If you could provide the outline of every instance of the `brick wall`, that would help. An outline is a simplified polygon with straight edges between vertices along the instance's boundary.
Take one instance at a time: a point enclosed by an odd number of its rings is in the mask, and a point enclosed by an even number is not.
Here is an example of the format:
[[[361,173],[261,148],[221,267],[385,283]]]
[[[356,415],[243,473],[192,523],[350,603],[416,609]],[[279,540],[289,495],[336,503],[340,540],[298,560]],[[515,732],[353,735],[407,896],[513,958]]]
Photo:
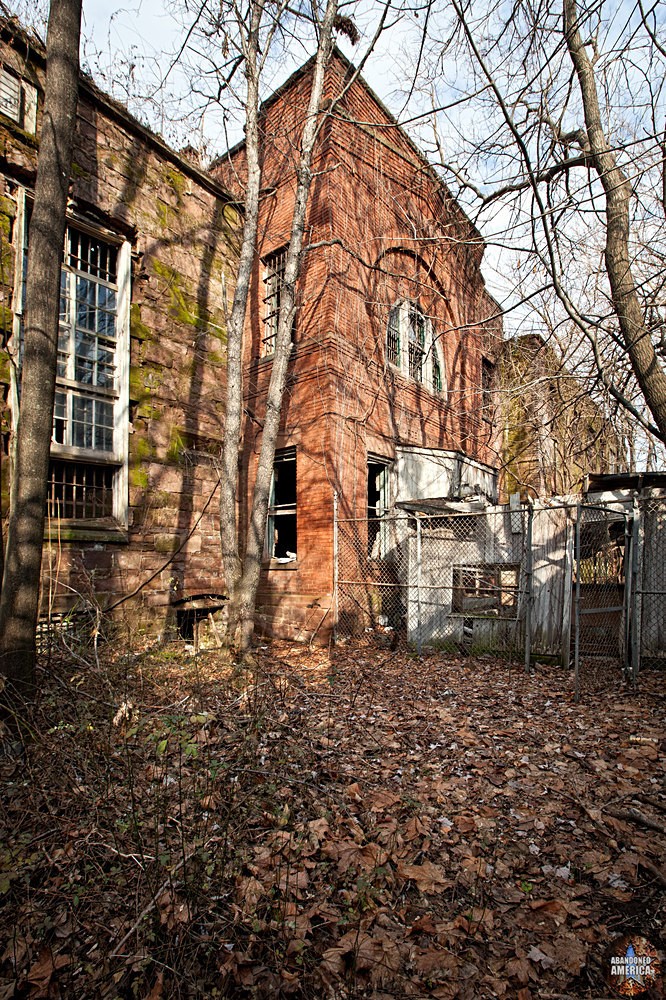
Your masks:
[[[480,237],[413,146],[362,82],[355,82],[321,132],[307,222],[305,243],[324,244],[305,253],[299,285],[295,343],[278,447],[297,447],[298,503],[298,563],[285,566],[265,565],[260,592],[261,623],[280,634],[325,638],[332,622],[333,557],[333,492],[338,492],[341,516],[366,516],[368,452],[393,459],[397,444],[460,451],[477,460],[495,465],[494,429],[481,413],[481,357],[493,357],[501,334],[496,305],[485,290],[479,268],[483,247]],[[264,107],[264,190],[260,227],[260,257],[286,244],[289,237],[294,191],[294,141],[309,94],[310,76],[302,70]],[[434,325],[450,388],[445,400],[388,364],[384,351],[389,308],[402,298],[415,302]],[[246,328],[247,406],[250,415],[245,430],[246,497],[252,493],[271,360],[260,359],[261,331],[262,267],[258,261],[254,276],[253,305]],[[345,59],[335,56],[327,76],[327,99],[335,102],[350,71]],[[243,148],[214,171],[223,183],[233,186],[243,174]]]

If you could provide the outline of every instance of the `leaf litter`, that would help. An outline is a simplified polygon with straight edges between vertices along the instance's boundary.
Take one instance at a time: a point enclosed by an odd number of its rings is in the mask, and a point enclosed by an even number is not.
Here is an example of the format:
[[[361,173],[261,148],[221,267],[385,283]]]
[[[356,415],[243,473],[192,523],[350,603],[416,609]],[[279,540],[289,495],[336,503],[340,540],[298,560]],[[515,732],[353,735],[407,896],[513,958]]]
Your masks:
[[[663,935],[666,838],[663,695],[660,673],[646,671],[635,693],[616,676],[575,704],[569,671],[539,664],[531,676],[496,658],[389,652],[366,643],[328,651],[275,642],[254,650],[252,668],[239,669],[220,651],[190,655],[179,643],[113,659],[72,675],[66,658],[50,665],[36,706],[28,714],[24,750],[0,758],[3,788],[0,851],[0,998],[330,997],[542,998],[607,996],[601,960],[613,937],[631,930],[659,943]]]

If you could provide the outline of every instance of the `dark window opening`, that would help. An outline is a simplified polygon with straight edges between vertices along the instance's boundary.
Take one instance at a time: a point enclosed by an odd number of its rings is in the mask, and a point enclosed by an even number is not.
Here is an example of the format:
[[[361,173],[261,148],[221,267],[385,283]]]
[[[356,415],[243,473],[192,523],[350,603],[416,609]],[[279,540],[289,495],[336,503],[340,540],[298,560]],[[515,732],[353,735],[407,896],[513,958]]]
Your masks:
[[[399,367],[401,347],[400,342],[400,314],[401,308],[398,304],[391,309],[387,329],[387,360],[391,363]]]
[[[493,417],[493,395],[495,371],[495,366],[488,358],[482,358],[481,378],[482,414],[485,420],[492,421]]]
[[[408,350],[409,376],[420,382],[424,380],[425,339],[426,319],[418,309],[410,309],[408,320]]]
[[[379,558],[385,555],[388,548],[388,524],[385,519],[389,505],[389,464],[378,460],[369,460],[367,468],[367,496],[368,540],[368,555],[372,558]]]
[[[295,449],[290,448],[277,453],[275,457],[267,524],[267,554],[269,558],[287,562],[295,561],[297,557],[297,492],[296,459]]]

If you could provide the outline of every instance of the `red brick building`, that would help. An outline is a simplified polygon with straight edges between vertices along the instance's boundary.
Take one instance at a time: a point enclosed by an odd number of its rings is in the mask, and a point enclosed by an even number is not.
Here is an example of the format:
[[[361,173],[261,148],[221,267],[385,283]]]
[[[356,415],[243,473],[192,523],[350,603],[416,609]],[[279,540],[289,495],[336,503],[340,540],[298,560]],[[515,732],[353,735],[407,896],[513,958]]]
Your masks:
[[[493,363],[501,333],[496,304],[486,292],[480,270],[484,242],[432,168],[361,78],[352,81],[353,66],[335,51],[326,79],[327,117],[318,143],[307,223],[290,376],[275,467],[275,482],[259,601],[259,625],[287,635],[309,637],[317,627],[324,635],[333,619],[334,493],[341,518],[359,518],[360,548],[369,554],[381,544],[374,516],[402,500],[476,492],[495,497],[493,408],[489,396]],[[266,390],[269,379],[283,252],[289,239],[295,183],[294,158],[310,90],[311,62],[295,73],[263,107],[264,194],[261,207],[260,245],[246,332],[246,417],[240,517],[246,519],[258,456]],[[242,145],[214,167],[213,173],[231,189],[243,175]]]
[[[328,110],[316,152],[289,381],[278,448],[259,603],[259,627],[294,637],[325,636],[333,623],[334,495],[342,517],[354,517],[369,571],[383,544],[379,516],[400,500],[496,492],[490,377],[501,327],[480,273],[483,241],[432,169],[362,80],[350,81],[351,65],[335,52],[326,79]],[[242,176],[243,150],[239,147],[207,173],[171,149],[84,78],[81,84],[63,271],[62,321],[44,569],[44,613],[62,612],[88,599],[159,631],[204,595],[224,595],[216,493],[225,390],[226,316],[233,288],[236,180]],[[7,499],[11,427],[16,408],[27,224],[34,185],[44,79],[44,53],[37,41],[6,20],[0,22],[0,292],[3,298],[3,510]],[[256,467],[281,281],[282,253],[288,241],[295,183],[294,156],[309,94],[311,64],[304,66],[264,105],[265,169],[258,257],[246,330],[245,408],[239,517],[245,523]]]

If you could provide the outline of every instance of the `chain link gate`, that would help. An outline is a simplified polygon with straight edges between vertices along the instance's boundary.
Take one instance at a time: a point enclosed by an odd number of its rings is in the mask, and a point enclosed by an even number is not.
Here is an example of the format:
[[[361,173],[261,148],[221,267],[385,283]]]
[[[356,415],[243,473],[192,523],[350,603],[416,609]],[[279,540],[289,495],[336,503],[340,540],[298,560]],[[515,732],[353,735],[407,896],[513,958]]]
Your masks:
[[[631,564],[631,516],[617,508],[579,504],[576,511],[574,581],[574,663],[576,700],[580,697],[582,674],[598,673],[606,666],[614,675],[620,663],[628,670],[630,659],[629,633],[631,588],[626,585],[626,570]]]
[[[637,679],[639,666],[654,667],[666,667],[666,496],[640,497],[634,504],[632,579],[633,596],[630,629],[631,653],[633,680]]]

